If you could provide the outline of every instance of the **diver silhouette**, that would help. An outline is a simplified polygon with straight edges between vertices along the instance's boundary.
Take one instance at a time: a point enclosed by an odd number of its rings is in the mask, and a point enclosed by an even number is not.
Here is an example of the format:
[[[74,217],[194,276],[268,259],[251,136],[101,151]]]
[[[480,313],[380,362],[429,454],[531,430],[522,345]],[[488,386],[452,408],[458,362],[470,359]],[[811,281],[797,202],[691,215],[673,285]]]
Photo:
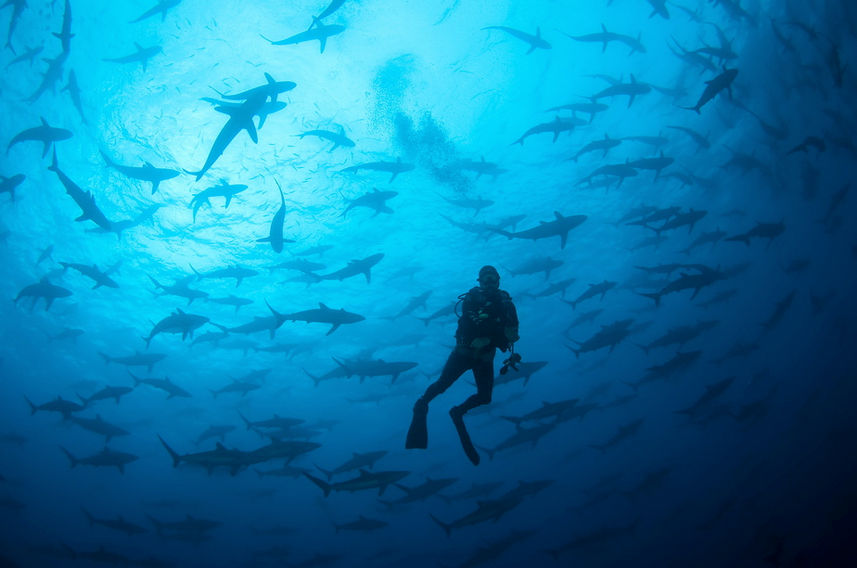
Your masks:
[[[429,403],[437,396],[444,392],[467,370],[472,370],[478,391],[449,412],[461,440],[465,453],[474,465],[479,465],[480,458],[472,443],[463,421],[463,415],[471,409],[491,402],[494,379],[493,362],[496,348],[513,353],[505,363],[501,373],[520,360],[520,356],[514,353],[514,343],[519,339],[517,312],[509,294],[499,288],[500,275],[493,266],[487,265],[479,270],[478,285],[459,297],[461,310],[455,335],[456,345],[449,357],[438,380],[430,385],[414,405],[412,422],[406,440],[406,449],[425,449],[427,445],[427,426],[426,421]]]

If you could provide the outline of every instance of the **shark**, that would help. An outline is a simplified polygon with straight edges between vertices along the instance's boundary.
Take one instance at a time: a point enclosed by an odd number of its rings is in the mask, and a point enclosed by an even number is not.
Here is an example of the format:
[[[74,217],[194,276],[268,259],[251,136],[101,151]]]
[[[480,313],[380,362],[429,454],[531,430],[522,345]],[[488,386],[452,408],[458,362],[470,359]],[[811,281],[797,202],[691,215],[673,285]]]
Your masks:
[[[106,62],[127,63],[141,63],[144,73],[147,69],[148,60],[157,55],[163,52],[161,46],[143,47],[135,41],[134,45],[137,50],[133,53],[128,55],[115,58],[104,58],[101,60]]]
[[[622,141],[621,139],[611,139],[608,134],[605,134],[604,138],[600,140],[596,140],[588,143],[577,152],[571,159],[576,162],[577,162],[580,156],[589,152],[600,151],[602,152],[602,158],[605,158],[610,150],[620,145]]]
[[[329,496],[331,491],[341,491],[354,492],[358,491],[378,489],[378,496],[383,495],[387,488],[410,474],[410,471],[384,471],[372,472],[361,468],[357,477],[339,482],[329,483],[321,479],[304,472],[304,475],[317,486],[322,489],[325,497]]]
[[[234,381],[217,390],[209,389],[215,399],[219,394],[237,393],[243,397],[249,392],[261,388],[261,386],[254,383],[243,381]]]
[[[150,373],[154,365],[165,358],[168,355],[157,353],[142,353],[136,350],[133,355],[113,357],[100,352],[99,355],[104,359],[105,364],[114,363],[120,364],[129,367],[146,367]]]
[[[785,226],[783,221],[778,222],[758,222],[756,226],[744,233],[730,237],[725,238],[726,241],[739,241],[744,243],[749,247],[751,238],[767,238],[768,242],[767,246],[769,247],[773,240],[785,231]]]
[[[209,199],[215,197],[222,197],[225,199],[224,208],[228,208],[231,201],[235,195],[247,189],[249,186],[242,184],[228,184],[225,180],[221,180],[220,184],[206,189],[201,192],[194,195],[189,206],[193,209],[193,221],[195,222],[198,211],[203,205],[207,205],[211,206]]]
[[[156,193],[161,182],[174,178],[179,175],[180,171],[164,168],[157,168],[147,161],[142,167],[134,167],[121,165],[115,162],[102,150],[101,154],[108,166],[131,178],[152,183],[152,196]]]
[[[110,423],[102,419],[101,415],[97,414],[95,418],[81,418],[70,415],[69,420],[87,430],[105,436],[105,443],[109,443],[110,439],[116,436],[120,436],[129,435],[129,432],[118,426]]]
[[[159,295],[172,295],[188,299],[187,305],[189,305],[196,299],[204,299],[208,298],[209,294],[203,291],[191,289],[189,286],[188,278],[181,279],[170,285],[162,284],[150,275],[148,277],[160,292]]]
[[[71,99],[80,116],[83,123],[88,124],[86,117],[84,113],[81,98],[81,93],[74,70],[71,70],[69,74],[66,86],[62,88],[62,92],[68,92]]]
[[[452,530],[474,525],[489,521],[497,522],[504,515],[516,507],[522,502],[522,498],[511,498],[507,497],[497,499],[477,501],[477,509],[449,523],[444,523],[430,513],[430,518],[444,530],[448,537],[451,536]]]
[[[499,175],[508,171],[508,170],[501,168],[499,164],[491,162],[487,162],[483,155],[479,161],[466,159],[460,161],[455,164],[455,167],[462,170],[475,172],[478,180],[483,175],[490,175],[494,180]]]
[[[117,405],[120,401],[121,397],[133,391],[133,387],[119,386],[107,386],[85,398],[78,395],[81,402],[85,407],[89,406],[90,404],[99,400],[103,400],[114,399]]]
[[[201,169],[195,172],[187,171],[190,175],[195,175],[197,181],[203,176],[223,153],[228,146],[242,130],[247,130],[249,136],[254,143],[258,143],[258,135],[252,118],[258,114],[265,104],[268,94],[264,91],[259,91],[250,96],[237,107],[231,106],[219,106],[214,109],[229,116],[227,122],[223,127],[214,142],[205,163]]]
[[[317,469],[326,475],[328,482],[335,475],[355,470],[366,469],[372,469],[377,461],[386,456],[389,452],[385,450],[368,452],[363,453],[353,452],[351,457],[342,464],[331,470],[326,470],[316,465]]]
[[[608,31],[605,25],[601,24],[602,31],[597,33],[588,34],[579,36],[573,36],[569,34],[563,34],[576,41],[602,44],[602,53],[605,52],[609,43],[615,41],[627,45],[630,49],[629,56],[637,52],[646,53],[646,48],[641,42],[641,34],[636,38],[630,36]]]
[[[112,231],[112,224],[98,207],[91,192],[85,192],[64,173],[60,170],[57,159],[56,148],[54,148],[52,165],[48,169],[55,172],[68,193],[81,209],[82,213],[75,221],[91,220],[101,228],[107,231]]]
[[[105,272],[98,269],[96,265],[88,265],[77,263],[60,262],[64,272],[69,268],[72,268],[82,274],[92,279],[95,283],[93,290],[103,286],[114,288],[119,288],[119,285]]]
[[[574,352],[576,358],[582,353],[591,351],[595,351],[608,346],[610,352],[631,333],[630,327],[633,322],[632,318],[631,319],[620,320],[608,325],[602,325],[600,330],[584,342],[573,342],[580,346],[576,349],[568,347]]]
[[[266,242],[270,243],[272,249],[277,253],[282,252],[284,243],[288,242],[292,243],[296,241],[283,238],[283,225],[286,211],[283,193],[278,181],[277,183],[281,200],[281,205],[271,222],[268,237],[260,238],[255,242]]]
[[[389,508],[393,508],[397,505],[412,503],[425,500],[436,495],[441,491],[450,486],[458,482],[458,478],[446,478],[434,479],[426,476],[426,480],[421,484],[415,487],[410,487],[397,483],[393,485],[403,491],[405,495],[393,501],[388,501],[378,500]]]
[[[571,132],[575,127],[587,124],[579,119],[572,117],[561,117],[557,115],[553,121],[538,124],[530,128],[516,140],[512,144],[519,144],[523,146],[525,139],[532,135],[542,133],[553,133],[553,142],[556,142],[559,135],[563,132]]]
[[[26,286],[20,290],[14,301],[16,304],[23,298],[31,298],[33,308],[38,299],[45,299],[45,311],[49,310],[55,299],[72,296],[72,292],[65,288],[51,284],[47,277],[43,277],[38,283]]]
[[[694,274],[690,274],[682,272],[678,279],[670,282],[657,292],[651,293],[641,293],[640,295],[654,299],[656,307],[660,305],[661,297],[667,294],[684,290],[693,289],[691,300],[695,298],[701,289],[726,278],[727,274],[717,269],[705,268]]]
[[[354,141],[348,138],[345,134],[344,128],[340,127],[340,132],[336,132],[320,129],[316,129],[303,132],[297,136],[301,139],[307,136],[314,136],[324,140],[328,140],[334,144],[327,152],[331,152],[339,147],[348,148],[353,148],[355,145]]]
[[[145,378],[141,378],[134,375],[129,370],[129,374],[134,381],[135,388],[141,384],[145,384],[164,391],[168,394],[167,399],[176,397],[187,398],[193,397],[190,393],[178,386],[167,377],[163,379]]]
[[[178,307],[174,312],[157,323],[152,329],[148,337],[143,338],[148,348],[151,341],[155,336],[161,333],[181,333],[183,342],[188,337],[193,338],[193,332],[200,327],[210,321],[208,317],[186,313]]]
[[[82,458],[77,458],[66,449],[60,445],[60,449],[65,453],[69,460],[71,468],[81,465],[89,465],[95,467],[116,467],[122,475],[124,474],[126,465],[137,460],[138,456],[129,453],[113,450],[105,446],[101,451],[94,455]]]
[[[206,469],[210,476],[216,467],[224,467],[228,469],[233,477],[241,470],[247,466],[247,462],[245,459],[245,452],[237,449],[227,449],[222,443],[217,442],[214,450],[184,454],[179,454],[169,446],[167,442],[158,434],[158,438],[166,449],[173,461],[173,467],[178,467],[181,463],[185,463],[195,466],[201,467]]]
[[[587,290],[585,290],[577,299],[567,302],[573,307],[571,308],[576,309],[576,305],[587,299],[599,296],[602,301],[606,292],[614,288],[618,283],[605,280],[600,283],[590,284]]]
[[[177,6],[181,3],[181,0],[159,0],[156,5],[149,9],[133,20],[128,23],[137,23],[156,15],[160,12],[163,23],[169,10]]]
[[[658,179],[662,170],[674,163],[674,158],[665,156],[664,155],[663,151],[661,151],[659,156],[654,158],[644,158],[632,161],[627,164],[628,166],[636,169],[649,170],[655,171],[655,180]]]
[[[633,73],[630,76],[630,83],[617,83],[606,88],[591,97],[592,102],[597,102],[599,98],[618,96],[629,96],[628,108],[631,107],[637,96],[650,93],[652,89],[650,84],[637,81]]]
[[[26,0],[7,0],[6,3],[0,6],[0,10],[8,6],[12,6],[13,10],[10,20],[5,47],[15,52],[11,44],[11,38],[20,17],[27,5]]]
[[[215,90],[221,98],[232,101],[246,100],[263,93],[269,99],[271,103],[277,103],[277,99],[278,95],[292,90],[296,87],[296,83],[291,81],[276,81],[273,76],[266,72],[264,75],[266,79],[266,84],[238,93],[227,95]],[[283,106],[277,109],[285,108],[285,103]],[[259,128],[263,127],[260,121]]]
[[[392,376],[392,384],[403,373],[419,365],[415,362],[388,362],[381,359],[358,359],[342,361],[334,358],[334,361],[344,369],[348,378],[356,374],[362,383],[366,377]]]
[[[637,434],[644,421],[644,418],[638,418],[619,427],[616,433],[605,442],[601,444],[590,444],[591,447],[601,450],[602,452],[617,445],[623,441],[632,437]]]
[[[12,146],[21,142],[28,141],[35,141],[43,143],[42,157],[46,156],[53,143],[71,138],[74,134],[66,129],[51,127],[45,118],[41,117],[41,125],[23,130],[14,136],[7,146],[7,156]]]
[[[214,323],[214,325],[223,331],[228,333],[249,334],[267,331],[271,339],[273,339],[277,330],[287,320],[286,316],[276,311],[266,302],[267,306],[273,315],[264,317],[257,316],[250,322],[237,326],[228,328]]]
[[[17,56],[7,63],[6,68],[17,63],[28,62],[31,67],[36,56],[40,54],[44,50],[43,46],[38,46],[33,48],[27,48],[22,54]]]
[[[697,114],[701,114],[701,108],[715,97],[721,92],[726,90],[731,100],[732,94],[731,86],[738,74],[738,69],[726,69],[725,67],[723,72],[714,78],[706,82],[706,86],[696,105],[692,107],[681,107],[690,110],[694,110]]]
[[[321,280],[337,280],[341,281],[348,278],[362,274],[365,276],[367,283],[371,283],[371,269],[384,258],[384,253],[378,253],[362,259],[355,259],[350,261],[346,267],[329,274],[317,276]]]
[[[15,201],[15,191],[19,185],[25,181],[26,177],[24,174],[17,174],[10,177],[0,176],[0,193],[9,193],[11,201]]]
[[[76,34],[71,33],[72,15],[70,0],[65,0],[64,13],[60,32],[56,32],[52,34],[61,41],[62,51],[62,55],[68,55],[70,51],[70,41]]]
[[[58,395],[55,399],[39,405],[35,405],[26,397],[24,397],[31,410],[31,415],[38,411],[55,412],[61,413],[64,419],[69,419],[74,412],[83,411],[85,407],[72,401],[66,400]]]
[[[280,314],[273,312],[278,321],[303,321],[309,323],[323,323],[332,324],[326,335],[330,335],[342,325],[347,324],[357,323],[365,320],[365,317],[355,313],[348,312],[343,309],[336,310],[328,307],[323,303],[319,303],[319,308],[306,310],[287,314]]]
[[[33,103],[37,101],[48,89],[55,91],[56,83],[62,79],[64,64],[69,54],[65,51],[52,59],[42,59],[48,63],[48,67],[43,76],[40,85],[30,96],[25,99],[26,102]]]
[[[381,213],[393,214],[393,210],[386,205],[386,201],[397,196],[399,192],[391,191],[380,191],[374,187],[371,192],[368,192],[363,195],[348,202],[348,206],[340,216],[346,216],[349,211],[356,207],[366,207],[375,211],[373,217]]]
[[[226,268],[214,270],[206,273],[200,273],[191,266],[192,271],[196,274],[198,280],[209,278],[213,278],[217,279],[224,278],[236,278],[236,289],[244,279],[258,275],[258,271],[251,269],[244,268],[238,265],[233,265]]]
[[[414,164],[402,163],[401,158],[397,158],[396,162],[379,161],[375,162],[369,162],[356,165],[345,168],[339,171],[346,173],[355,173],[362,169],[387,172],[391,173],[391,177],[387,182],[391,182],[400,174],[414,169]]]
[[[240,308],[240,307],[252,304],[253,300],[248,299],[235,296],[230,294],[229,296],[221,298],[206,298],[206,301],[218,304],[225,305],[234,306],[236,314]]]
[[[87,519],[90,527],[97,524],[116,531],[123,532],[129,536],[145,533],[149,531],[143,527],[127,521],[120,515],[116,519],[96,518],[84,508],[80,507]]]
[[[544,238],[560,237],[561,249],[564,249],[567,241],[568,232],[582,224],[587,219],[587,215],[574,215],[566,217],[557,211],[554,212],[555,219],[550,221],[541,221],[539,225],[535,227],[521,231],[511,232],[500,230],[494,231],[510,239],[521,239],[538,240]]]
[[[552,48],[551,44],[549,43],[541,37],[540,27],[536,27],[536,34],[534,35],[506,26],[487,26],[482,28],[482,30],[499,30],[509,34],[514,37],[523,41],[529,44],[530,48],[527,52],[528,55],[537,49],[543,49],[547,50]]]
[[[636,381],[630,382],[626,381],[625,383],[636,391],[643,385],[659,380],[664,380],[669,378],[677,373],[686,369],[699,360],[702,351],[700,350],[685,352],[678,352],[670,359],[664,363],[648,367],[643,377]]]
[[[259,118],[258,130],[263,127],[269,115],[280,111],[286,108],[287,104],[281,101],[271,102],[266,100],[262,105],[256,114]],[[201,100],[208,102],[217,107],[236,109],[240,107],[242,103],[238,101],[228,100],[226,101],[208,97],[202,97]]]
[[[313,16],[313,22],[307,30],[278,41],[273,41],[263,36],[262,37],[273,45],[294,45],[309,41],[320,41],[320,53],[324,53],[328,38],[341,33],[345,30],[345,26],[339,25],[327,25],[321,22],[320,18]]]

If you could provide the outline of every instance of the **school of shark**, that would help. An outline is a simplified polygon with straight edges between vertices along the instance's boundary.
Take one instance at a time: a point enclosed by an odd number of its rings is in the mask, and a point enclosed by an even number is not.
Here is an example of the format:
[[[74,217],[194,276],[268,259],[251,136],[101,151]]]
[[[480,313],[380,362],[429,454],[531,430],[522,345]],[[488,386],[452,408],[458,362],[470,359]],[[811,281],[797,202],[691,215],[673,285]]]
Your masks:
[[[0,5],[0,135],[4,158],[0,163],[0,331],[0,566],[288,567],[747,566],[852,566],[857,515],[854,404],[857,400],[857,224],[857,137],[857,3],[841,0],[536,0],[403,2],[375,0],[218,1],[178,0],[8,0]],[[404,442],[416,400],[439,376],[456,341],[463,299],[485,264],[493,266],[516,306],[519,337],[512,352],[493,355],[493,392],[467,416],[467,441],[449,408],[485,386],[468,371],[425,412],[420,452]]]

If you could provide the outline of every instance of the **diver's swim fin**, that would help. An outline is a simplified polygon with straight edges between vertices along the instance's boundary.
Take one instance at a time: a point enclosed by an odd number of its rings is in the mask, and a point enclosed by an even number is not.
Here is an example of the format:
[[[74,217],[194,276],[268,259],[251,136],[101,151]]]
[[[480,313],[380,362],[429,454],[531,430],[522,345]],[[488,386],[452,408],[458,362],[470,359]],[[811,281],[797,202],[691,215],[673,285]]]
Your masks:
[[[457,405],[450,410],[450,415],[458,433],[462,446],[467,456],[474,465],[479,465],[480,461],[480,457],[475,448],[467,431],[463,421],[463,413]]]
[[[419,400],[414,408],[413,417],[407,435],[405,449],[427,449],[427,405],[421,404]]]

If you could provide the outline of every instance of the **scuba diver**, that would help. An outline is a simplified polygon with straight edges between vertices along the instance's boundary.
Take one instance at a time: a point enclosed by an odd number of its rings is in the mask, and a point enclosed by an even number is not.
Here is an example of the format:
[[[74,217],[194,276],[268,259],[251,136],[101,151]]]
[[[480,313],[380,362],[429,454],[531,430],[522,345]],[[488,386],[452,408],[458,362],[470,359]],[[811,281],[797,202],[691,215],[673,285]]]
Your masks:
[[[427,445],[427,427],[426,420],[429,402],[444,392],[467,370],[472,370],[475,378],[477,392],[449,411],[465,452],[474,465],[479,465],[480,458],[472,443],[463,421],[463,415],[471,409],[491,402],[494,379],[493,363],[496,347],[504,352],[510,351],[511,355],[505,362],[500,372],[504,375],[509,366],[514,368],[521,358],[514,350],[514,344],[518,339],[518,320],[516,310],[509,294],[499,288],[500,275],[493,266],[487,265],[480,269],[478,279],[479,285],[458,297],[461,310],[455,335],[456,345],[449,357],[438,380],[430,385],[414,405],[412,422],[406,439],[406,449],[425,449]]]

